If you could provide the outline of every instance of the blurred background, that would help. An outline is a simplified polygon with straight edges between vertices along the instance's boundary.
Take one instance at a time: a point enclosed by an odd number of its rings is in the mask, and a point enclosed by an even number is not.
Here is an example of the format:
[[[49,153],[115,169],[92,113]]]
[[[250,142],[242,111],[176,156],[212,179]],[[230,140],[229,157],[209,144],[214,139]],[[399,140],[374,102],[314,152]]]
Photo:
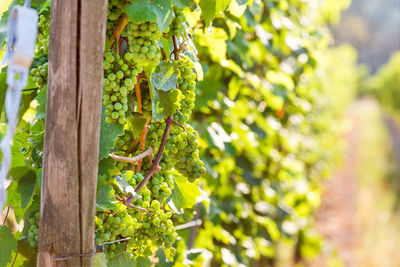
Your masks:
[[[353,55],[357,55],[357,69],[360,76],[358,84],[358,95],[344,117],[345,133],[343,137],[345,152],[331,178],[326,182],[322,199],[322,204],[317,213],[317,232],[325,238],[322,245],[323,254],[306,266],[400,266],[400,209],[400,60],[400,0],[353,0],[348,9],[342,12],[339,22],[331,27],[335,42],[337,46],[352,45],[348,49],[353,50]]]

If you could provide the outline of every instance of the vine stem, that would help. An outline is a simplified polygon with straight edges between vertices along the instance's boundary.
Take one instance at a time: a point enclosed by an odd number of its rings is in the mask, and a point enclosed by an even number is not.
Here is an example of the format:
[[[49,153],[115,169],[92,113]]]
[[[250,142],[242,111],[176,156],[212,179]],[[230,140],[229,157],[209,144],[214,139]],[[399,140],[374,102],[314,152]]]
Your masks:
[[[15,255],[15,257],[11,266],[12,267],[13,267],[16,261],[18,254],[18,252],[16,252]]]
[[[110,47],[116,39],[118,39],[124,29],[127,25],[128,23],[128,19],[126,14],[124,14],[120,19],[113,32],[110,38]]]
[[[139,161],[147,156],[152,155],[154,151],[155,150],[151,147],[149,147],[149,148],[140,154],[136,156],[132,157],[128,157],[116,155],[112,153],[109,154],[110,157],[119,162],[126,162],[136,165],[138,162]]]
[[[121,151],[123,150],[123,147],[134,140],[134,137],[132,137],[124,143],[118,150]]]
[[[172,36],[172,37],[174,49],[173,51],[174,55],[174,58],[175,60],[179,60],[180,48],[179,48],[177,39],[175,35]]]
[[[7,220],[10,208],[10,206],[8,206],[7,209],[6,214],[3,221],[3,226],[4,226]]]
[[[151,118],[147,118],[144,128],[141,133],[140,135],[139,148],[140,151],[143,151],[145,147],[146,138],[148,130],[148,125],[150,124],[151,120]],[[140,172],[142,167],[143,159],[140,159],[138,162],[136,170],[136,173]],[[150,159],[152,158],[151,156]]]

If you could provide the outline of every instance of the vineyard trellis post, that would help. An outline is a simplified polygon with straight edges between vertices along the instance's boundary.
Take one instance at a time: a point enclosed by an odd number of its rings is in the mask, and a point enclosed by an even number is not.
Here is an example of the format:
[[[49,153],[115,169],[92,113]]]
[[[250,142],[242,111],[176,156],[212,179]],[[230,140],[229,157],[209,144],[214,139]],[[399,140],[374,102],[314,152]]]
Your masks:
[[[51,266],[92,266],[92,253],[95,249],[94,240],[94,222],[97,178],[103,73],[102,65],[105,41],[105,35],[107,8],[107,0],[92,1],[88,0],[77,0],[71,1],[53,0],[51,10],[48,87],[42,187],[40,217],[38,266],[44,267]]]

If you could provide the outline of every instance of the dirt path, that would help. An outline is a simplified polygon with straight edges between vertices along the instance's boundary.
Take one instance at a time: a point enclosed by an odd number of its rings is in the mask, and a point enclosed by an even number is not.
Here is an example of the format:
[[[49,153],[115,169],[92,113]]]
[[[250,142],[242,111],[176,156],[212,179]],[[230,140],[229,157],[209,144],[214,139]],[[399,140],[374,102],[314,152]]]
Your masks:
[[[322,204],[317,214],[316,221],[317,230],[326,240],[322,255],[314,262],[313,266],[317,267],[328,266],[329,258],[336,254],[346,266],[356,266],[354,254],[356,238],[355,223],[356,219],[357,187],[357,174],[355,166],[357,165],[357,138],[359,134],[356,114],[352,111],[348,116],[351,127],[344,137],[347,146],[344,152],[345,156],[341,168],[334,173],[332,178],[324,183],[325,189],[322,198]]]
[[[325,184],[325,190],[322,196],[322,204],[317,214],[316,221],[317,230],[325,239],[322,255],[312,263],[312,267],[396,267],[400,266],[400,258],[398,254],[400,250],[400,213],[398,208],[400,183],[400,134],[395,121],[389,118],[383,119],[379,106],[372,100],[361,100],[356,102],[347,117],[350,127],[344,139],[347,144],[342,164],[329,180]]]

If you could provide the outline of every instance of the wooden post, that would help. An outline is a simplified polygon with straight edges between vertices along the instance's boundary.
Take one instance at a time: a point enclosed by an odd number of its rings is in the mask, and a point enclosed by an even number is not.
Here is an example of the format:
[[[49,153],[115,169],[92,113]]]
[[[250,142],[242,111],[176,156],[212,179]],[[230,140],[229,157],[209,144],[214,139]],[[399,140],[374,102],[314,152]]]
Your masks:
[[[49,73],[47,99],[46,127],[44,149],[43,176],[41,196],[38,266],[42,267],[55,266],[71,266],[75,267],[92,265],[92,257],[87,256],[95,252],[94,237],[94,222],[97,178],[103,73],[102,63],[104,50],[107,8],[108,0],[73,0],[69,1],[53,0],[51,13],[49,59]]]

